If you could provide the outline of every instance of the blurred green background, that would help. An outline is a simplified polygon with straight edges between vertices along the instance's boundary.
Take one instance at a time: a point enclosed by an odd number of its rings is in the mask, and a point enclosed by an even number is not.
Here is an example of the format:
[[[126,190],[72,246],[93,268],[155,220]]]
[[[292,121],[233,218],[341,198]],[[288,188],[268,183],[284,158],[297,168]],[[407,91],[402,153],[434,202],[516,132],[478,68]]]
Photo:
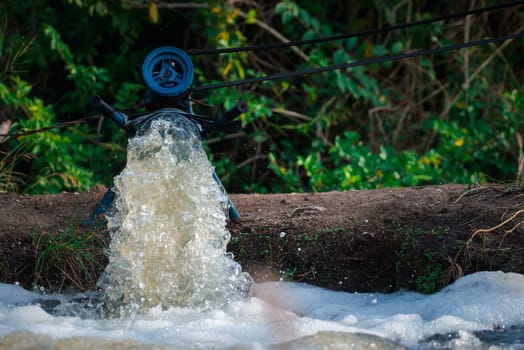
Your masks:
[[[524,61],[523,39],[470,48],[470,49],[281,80],[212,90],[194,94],[196,113],[216,116],[242,98],[249,102],[249,112],[241,116],[243,130],[230,134],[214,135],[205,141],[206,150],[228,192],[293,192],[363,189],[448,183],[480,184],[498,182],[520,184],[524,159],[522,154]],[[240,0],[234,1],[70,0],[30,0],[0,3],[0,134],[31,130],[96,115],[85,106],[92,95],[99,95],[123,111],[131,112],[143,109],[144,88],[140,71],[144,57],[157,46],[171,45],[186,50],[233,47],[315,38],[359,31],[435,17],[499,3],[487,0],[453,1],[372,1],[321,0],[311,1]],[[505,35],[524,29],[522,7],[511,8],[387,33],[292,48],[192,57],[195,68],[194,86],[312,68]],[[62,191],[84,191],[98,183],[108,185],[125,164],[127,134],[106,120],[98,137],[96,118],[85,123],[19,137],[0,137],[0,192],[55,193]]]

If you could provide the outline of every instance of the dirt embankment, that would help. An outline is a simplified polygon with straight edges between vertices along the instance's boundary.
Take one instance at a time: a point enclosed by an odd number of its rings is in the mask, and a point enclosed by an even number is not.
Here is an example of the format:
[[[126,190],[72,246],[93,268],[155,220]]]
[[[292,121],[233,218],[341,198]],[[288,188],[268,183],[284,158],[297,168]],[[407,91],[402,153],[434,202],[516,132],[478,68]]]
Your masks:
[[[228,248],[256,281],[271,280],[283,278],[305,282],[338,290],[388,292],[403,289],[431,292],[451,282],[461,275],[481,270],[498,270],[524,273],[524,227],[519,226],[524,220],[524,188],[490,186],[471,188],[461,185],[444,185],[412,188],[396,188],[376,190],[293,194],[232,194],[231,198],[241,214],[241,219],[228,224],[232,237]],[[88,276],[74,270],[74,264],[67,260],[49,276],[42,276],[42,253],[46,235],[57,236],[73,229],[76,236],[94,233],[75,224],[86,218],[105,192],[105,187],[97,186],[88,192],[38,196],[0,195],[0,281],[11,283],[17,281],[28,289],[35,281],[47,287],[83,289],[92,287],[105,263],[104,256],[93,253],[99,263]]]

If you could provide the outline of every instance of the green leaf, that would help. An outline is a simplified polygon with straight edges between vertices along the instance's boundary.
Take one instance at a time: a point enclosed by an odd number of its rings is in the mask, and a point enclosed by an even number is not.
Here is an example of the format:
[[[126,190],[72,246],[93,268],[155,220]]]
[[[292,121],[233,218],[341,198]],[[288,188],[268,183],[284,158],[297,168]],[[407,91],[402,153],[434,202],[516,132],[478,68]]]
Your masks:
[[[333,56],[333,62],[336,64],[343,63],[347,63],[349,60],[349,56],[344,50],[340,49],[336,51]]]
[[[257,131],[252,133],[253,140],[257,143],[264,143],[267,139],[266,133],[263,131]]]
[[[281,14],[288,10],[288,7],[286,3],[284,2],[279,2],[275,7],[275,13],[277,14]]]
[[[401,53],[404,49],[404,46],[402,42],[396,41],[391,46],[391,53],[393,54],[397,54]]]
[[[382,45],[374,45],[371,50],[373,55],[376,56],[383,56],[389,53],[389,51],[387,48]]]
[[[256,10],[254,9],[250,9],[247,14],[246,21],[247,24],[252,24],[256,23]]]
[[[336,77],[337,85],[339,89],[342,93],[345,93],[346,91],[346,84],[345,77],[340,73],[342,72],[338,71],[336,73]]]
[[[303,34],[302,39],[303,40],[307,40],[316,38],[315,37],[315,32],[312,30],[308,30]]]
[[[283,24],[287,24],[293,20],[294,16],[290,11],[287,11],[283,13],[282,18],[282,22]]]
[[[349,51],[353,51],[356,47],[358,43],[358,38],[354,37],[346,39],[345,44],[347,50]]]

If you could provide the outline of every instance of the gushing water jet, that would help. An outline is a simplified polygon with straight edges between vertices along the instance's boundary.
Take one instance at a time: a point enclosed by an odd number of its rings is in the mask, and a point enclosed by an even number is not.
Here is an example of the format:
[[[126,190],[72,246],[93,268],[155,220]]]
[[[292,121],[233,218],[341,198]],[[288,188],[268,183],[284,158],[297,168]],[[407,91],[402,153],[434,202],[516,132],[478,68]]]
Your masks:
[[[207,157],[200,138],[214,128],[224,129],[248,107],[241,103],[213,122],[194,116],[188,95],[181,97],[192,80],[192,63],[184,52],[175,48],[165,47],[153,51],[146,59],[142,70],[147,85],[150,105],[164,104],[163,108],[131,118],[115,110],[97,97],[92,101],[103,113],[125,129],[135,129],[137,134],[128,141],[127,165],[115,180],[98,209],[106,214],[111,241],[108,253],[109,262],[97,285],[103,289],[107,309],[111,315],[129,315],[159,306],[166,308],[177,306],[205,309],[218,306],[250,295],[252,279],[226,250],[230,235],[226,227],[227,214],[239,217]]]

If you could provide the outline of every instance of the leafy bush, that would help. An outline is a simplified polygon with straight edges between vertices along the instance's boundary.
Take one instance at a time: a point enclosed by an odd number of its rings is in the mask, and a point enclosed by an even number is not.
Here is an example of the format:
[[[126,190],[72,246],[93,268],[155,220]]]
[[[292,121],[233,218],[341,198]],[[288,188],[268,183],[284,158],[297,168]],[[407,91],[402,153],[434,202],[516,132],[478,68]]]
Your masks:
[[[492,45],[435,55],[256,84],[212,90],[194,94],[194,100],[206,102],[195,106],[196,113],[217,115],[240,99],[248,100],[250,111],[242,116],[243,131],[229,135],[214,135],[206,141],[206,148],[226,188],[232,192],[252,192],[320,191],[443,183],[447,182],[466,183],[497,181],[514,181],[522,175],[521,117],[523,104],[522,89],[522,39],[496,47]],[[233,47],[280,41],[315,38],[407,22],[466,10],[461,3],[448,1],[411,3],[322,1],[258,1],[252,2],[194,1],[188,9],[174,2],[86,0],[33,0],[23,3],[1,3],[1,11],[8,14],[1,38],[2,57],[0,61],[0,121],[6,117],[13,122],[12,130],[34,129],[93,115],[85,106],[91,95],[99,94],[120,109],[141,110],[144,91],[140,75],[141,61],[149,51],[161,45],[173,45],[188,50],[209,47]],[[376,35],[275,50],[193,57],[195,68],[195,86],[348,62],[460,42],[467,36],[471,40],[514,32],[521,22],[518,13],[510,8],[488,15],[453,20]],[[110,123],[104,123],[96,144],[97,120],[90,120],[82,125],[47,131],[2,142],[0,151],[14,155],[22,143],[28,145],[23,154],[31,157],[0,168],[6,174],[19,172],[17,191],[33,193],[83,190],[98,182],[108,184],[125,162],[126,134]],[[220,107],[210,110],[205,104]],[[496,4],[490,0],[482,5]]]

